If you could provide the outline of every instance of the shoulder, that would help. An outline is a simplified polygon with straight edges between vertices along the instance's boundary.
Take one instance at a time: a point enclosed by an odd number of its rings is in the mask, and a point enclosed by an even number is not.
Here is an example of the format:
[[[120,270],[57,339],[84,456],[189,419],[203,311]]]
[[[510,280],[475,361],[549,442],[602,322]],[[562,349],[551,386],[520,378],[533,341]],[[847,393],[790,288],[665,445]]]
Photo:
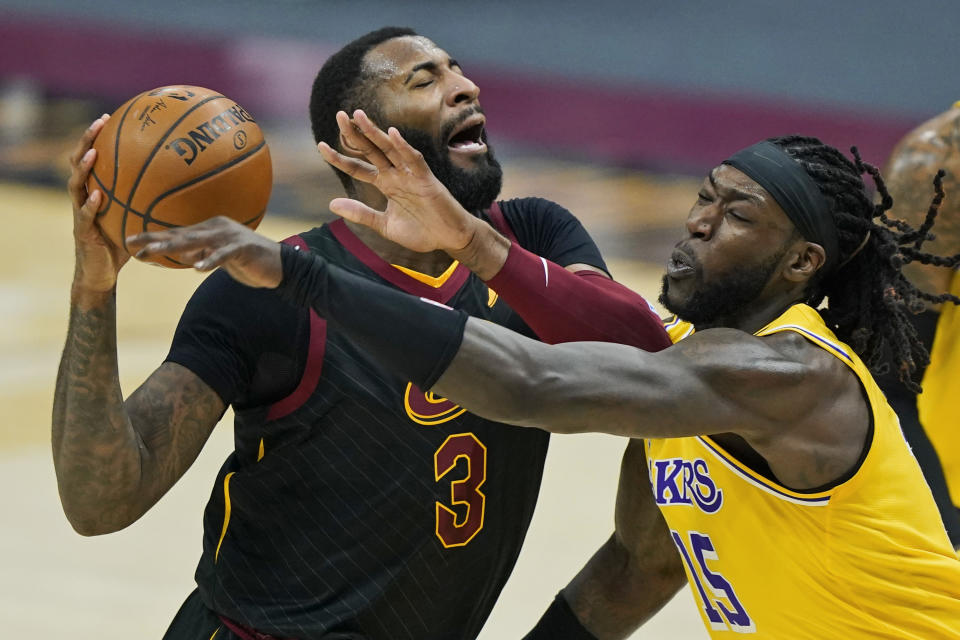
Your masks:
[[[785,415],[815,412],[819,406],[828,409],[835,402],[852,393],[859,393],[856,375],[839,359],[796,333],[787,331],[760,337],[734,329],[718,328],[699,331],[675,344],[671,349],[683,360],[685,369],[719,396],[727,399],[756,417],[758,426],[779,429]]]
[[[575,216],[567,209],[561,205],[548,199],[537,197],[520,197],[497,202],[507,218],[516,218],[530,220],[554,220],[558,221],[571,220],[576,220]]]

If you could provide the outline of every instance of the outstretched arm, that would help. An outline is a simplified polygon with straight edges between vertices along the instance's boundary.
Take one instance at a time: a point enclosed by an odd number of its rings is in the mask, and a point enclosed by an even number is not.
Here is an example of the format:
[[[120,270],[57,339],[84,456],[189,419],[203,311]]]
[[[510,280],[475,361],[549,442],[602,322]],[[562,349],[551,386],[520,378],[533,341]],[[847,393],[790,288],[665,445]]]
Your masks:
[[[654,501],[647,472],[643,441],[634,439],[629,442],[623,457],[616,503],[615,531],[564,589],[525,640],[551,640],[555,638],[592,637],[601,640],[617,640],[626,638],[665,605],[686,582],[683,566],[660,511]]]
[[[359,109],[352,120],[342,111],[336,114],[344,147],[363,155],[364,160],[341,153],[322,142],[317,146],[329,164],[359,180],[373,185],[388,198],[385,211],[376,210],[356,200],[338,198],[331,202],[331,210],[351,221],[371,228],[382,236],[415,251],[443,250],[483,278],[523,319],[542,341],[550,343],[590,340],[616,342],[654,351],[670,346],[670,341],[657,314],[640,295],[613,281],[601,269],[583,264],[558,265],[511,242],[487,223],[466,211],[432,173],[420,153],[411,147],[394,128],[384,133]]]
[[[479,415],[497,421],[561,432],[595,431],[634,437],[671,437],[732,431],[747,436],[775,431],[784,412],[814,407],[823,402],[820,378],[809,376],[809,369],[772,349],[765,341],[736,330],[716,329],[699,333],[664,351],[652,354],[628,346],[596,342],[547,345],[498,326],[361,278],[326,262],[322,257],[279,245],[224,217],[193,226],[127,238],[127,244],[145,257],[164,252],[205,271],[221,265],[245,285],[279,288],[279,293],[293,304],[311,307],[396,373],[425,389],[432,389]]]
[[[95,216],[103,195],[97,190],[88,194],[85,185],[96,155],[91,146],[106,117],[96,120],[80,140],[70,160],[73,168],[68,188],[73,201],[76,268],[72,287],[69,329],[56,383],[52,421],[52,448],[59,491],[65,514],[75,529],[85,535],[107,533],[130,525],[162,496],[191,464],[225,408],[223,403],[211,389],[187,369],[172,363],[164,364],[124,403],[117,368],[115,289],[117,274],[129,256],[110,244],[96,227]]]

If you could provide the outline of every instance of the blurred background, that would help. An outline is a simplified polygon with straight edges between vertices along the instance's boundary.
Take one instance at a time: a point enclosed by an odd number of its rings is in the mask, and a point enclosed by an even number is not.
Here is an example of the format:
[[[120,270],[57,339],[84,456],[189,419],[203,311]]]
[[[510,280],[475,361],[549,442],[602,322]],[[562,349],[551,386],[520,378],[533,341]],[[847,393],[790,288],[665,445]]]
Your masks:
[[[5,231],[0,237],[0,297],[4,331],[0,333],[0,392],[7,417],[0,429],[0,545],[0,623],[6,635],[52,638],[158,637],[189,590],[200,547],[200,517],[217,469],[231,448],[230,413],[184,479],[146,516],[126,531],[89,540],[74,534],[60,511],[49,448],[52,389],[66,328],[72,259],[70,207],[64,189],[68,151],[89,122],[142,91],[169,84],[194,84],[217,89],[244,105],[261,122],[273,155],[275,187],[262,232],[278,239],[329,220],[328,200],[339,195],[339,184],[315,151],[306,116],[311,79],[328,54],[362,33],[387,24],[413,27],[456,57],[480,88],[490,137],[505,167],[504,196],[537,195],[558,201],[579,216],[603,249],[615,277],[655,300],[661,269],[704,172],[738,149],[764,137],[796,133],[813,135],[843,149],[856,143],[867,161],[880,165],[900,135],[958,99],[960,5],[953,0],[716,1],[496,0],[478,3],[314,0],[164,0],[0,0],[0,209]],[[521,637],[557,592],[610,533],[622,440],[600,436],[554,437],[536,516],[518,565],[481,637],[485,640]],[[127,394],[164,359],[177,318],[201,276],[132,264],[121,273],[119,301],[120,368]],[[684,592],[635,638],[705,639],[692,598]]]

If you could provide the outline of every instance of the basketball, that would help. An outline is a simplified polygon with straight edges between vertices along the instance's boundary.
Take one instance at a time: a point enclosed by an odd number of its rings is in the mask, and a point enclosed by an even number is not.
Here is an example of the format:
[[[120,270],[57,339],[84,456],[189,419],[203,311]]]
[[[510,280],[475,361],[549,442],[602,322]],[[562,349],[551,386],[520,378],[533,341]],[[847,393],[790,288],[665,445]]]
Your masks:
[[[270,153],[260,128],[248,112],[231,99],[213,90],[194,86],[177,85],[163,87],[139,94],[122,105],[113,113],[95,140],[96,160],[87,185],[88,191],[100,189],[104,197],[96,220],[109,241],[126,249],[125,237],[146,231],[160,231],[193,224],[223,214],[255,230],[264,215],[272,187],[272,169]],[[190,266],[164,256],[150,260],[166,267],[181,268]]]

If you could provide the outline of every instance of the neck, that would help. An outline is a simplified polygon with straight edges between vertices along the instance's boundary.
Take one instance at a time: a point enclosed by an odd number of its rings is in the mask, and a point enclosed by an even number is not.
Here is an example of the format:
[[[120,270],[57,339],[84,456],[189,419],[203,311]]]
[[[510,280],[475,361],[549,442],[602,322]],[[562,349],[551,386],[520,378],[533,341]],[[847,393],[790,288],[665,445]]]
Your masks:
[[[444,273],[453,261],[449,255],[442,251],[435,251],[427,253],[417,253],[386,239],[367,227],[349,221],[345,221],[350,230],[369,248],[381,258],[391,264],[401,266],[434,277],[438,276]]]
[[[398,265],[434,277],[438,276],[444,273],[453,261],[449,255],[442,251],[435,251],[427,253],[414,252],[401,245],[384,238],[376,232],[365,226],[347,221],[345,221],[350,230],[369,248],[381,258],[391,264]],[[380,211],[386,210],[387,205],[387,199],[380,191],[367,184],[359,184],[354,198],[374,209]]]
[[[712,318],[709,322],[695,324],[695,330],[700,331],[705,329],[722,327],[737,329],[752,334],[758,331],[781,315],[792,306],[802,302],[802,298],[792,297],[776,297],[778,298],[762,301],[757,301],[747,306],[734,316]]]

